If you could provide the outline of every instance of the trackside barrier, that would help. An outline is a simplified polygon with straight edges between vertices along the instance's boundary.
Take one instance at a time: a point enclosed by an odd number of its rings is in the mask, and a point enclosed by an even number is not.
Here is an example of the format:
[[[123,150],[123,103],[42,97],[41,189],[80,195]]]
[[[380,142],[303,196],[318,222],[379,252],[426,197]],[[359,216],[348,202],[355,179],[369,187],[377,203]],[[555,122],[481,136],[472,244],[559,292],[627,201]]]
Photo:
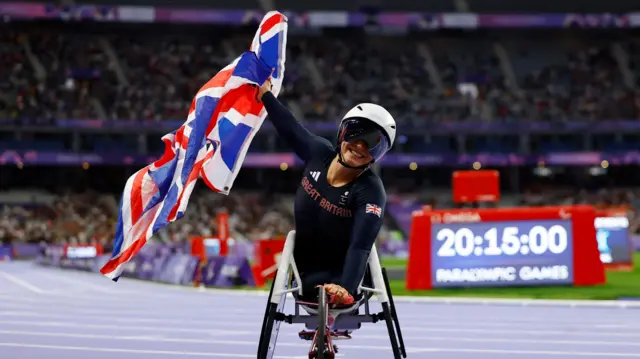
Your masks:
[[[6,260],[10,260],[14,259],[15,255],[15,253],[14,249],[12,245],[1,245],[0,243],[0,261]]]
[[[199,258],[185,253],[161,246],[150,246],[136,255],[126,266],[121,277],[191,286],[198,276],[202,285],[214,287],[255,286],[255,282],[248,259],[243,256],[226,256],[208,257],[204,266],[199,266]],[[59,246],[50,246],[35,260],[39,265],[99,273],[100,268],[108,261],[110,255],[98,255],[85,258],[70,258],[66,256],[63,248]]]

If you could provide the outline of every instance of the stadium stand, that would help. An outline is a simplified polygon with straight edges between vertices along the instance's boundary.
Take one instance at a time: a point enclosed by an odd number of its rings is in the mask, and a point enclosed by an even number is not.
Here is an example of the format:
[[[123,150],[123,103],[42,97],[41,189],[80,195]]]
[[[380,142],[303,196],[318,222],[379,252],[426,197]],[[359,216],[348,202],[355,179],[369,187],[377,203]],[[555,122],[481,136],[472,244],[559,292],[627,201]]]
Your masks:
[[[427,37],[408,37],[399,42],[396,37],[370,36],[354,31],[345,30],[321,37],[295,36],[291,39],[287,83],[282,96],[307,121],[323,121],[338,118],[353,101],[374,101],[384,98],[400,115],[399,120],[408,123],[493,119],[562,120],[628,119],[639,117],[639,97],[632,91],[638,82],[636,59],[638,55],[634,40],[617,33],[594,34],[558,30],[511,34],[437,34]],[[145,119],[180,119],[189,106],[193,94],[214,71],[234,57],[250,38],[242,35],[217,43],[215,39],[226,30],[190,28],[126,27],[106,30],[88,27],[79,35],[74,28],[51,25],[23,30],[4,25],[2,43],[6,71],[12,73],[3,102],[3,108],[21,108],[8,113],[8,117],[36,119],[67,118],[136,120]],[[463,83],[474,84],[477,88],[470,90]],[[521,37],[528,37],[523,45]]]
[[[366,33],[360,29],[334,29],[321,31],[291,31],[288,47],[287,74],[281,98],[303,122],[309,124],[322,122],[335,123],[354,102],[384,101],[402,127],[414,129],[401,135],[396,151],[422,154],[437,153],[518,152],[522,144],[518,136],[490,137],[466,136],[462,151],[454,133],[435,137],[429,134],[429,125],[476,121],[509,123],[640,120],[640,47],[637,39],[625,30],[575,31],[568,29],[524,30],[442,31],[396,36]],[[17,150],[157,154],[163,149],[158,136],[167,132],[162,128],[132,134],[125,130],[84,132],[53,127],[56,121],[66,119],[137,122],[183,121],[196,89],[247,46],[254,28],[189,25],[39,22],[8,22],[0,24],[0,122],[11,126],[0,131],[0,151]],[[63,184],[69,176],[56,176],[49,193],[57,193],[52,202],[28,208],[22,204],[7,204],[2,211],[0,238],[35,241],[108,241],[112,236],[120,187],[133,168],[127,167],[109,189],[95,188],[95,178],[62,195],[55,185]],[[244,193],[225,198],[202,196],[195,199],[184,219],[161,235],[164,240],[183,240],[189,235],[215,232],[214,207],[230,209],[235,236],[250,239],[284,234],[291,225],[291,198],[280,191],[255,191],[275,184],[267,180],[245,186]],[[637,209],[637,189],[608,190],[604,193],[559,190],[557,185],[509,199],[511,204],[552,203],[600,203]],[[390,189],[401,188],[396,200],[448,205],[446,198],[437,201],[428,193],[412,193],[406,188],[447,184],[451,171],[435,174],[425,170],[399,172],[385,169]],[[382,10],[459,11],[459,2],[368,1],[364,2],[324,1],[318,4],[320,10]],[[540,136],[530,139],[530,151],[585,150],[582,133],[559,138]],[[588,147],[595,150],[634,149],[637,135],[594,135]],[[257,137],[251,150],[277,152],[285,148],[271,132]],[[496,12],[506,9],[503,0],[466,0],[471,11]],[[251,0],[206,2],[207,7],[259,9],[265,4]],[[22,167],[4,170],[3,188],[19,188]],[[539,11],[547,9],[548,1],[510,3],[512,10]],[[286,10],[305,11],[300,2],[283,0],[277,2]],[[589,0],[580,4],[585,10],[598,11],[602,3]],[[156,0],[150,2],[136,1],[135,5],[164,5]],[[193,0],[180,5],[198,7],[206,4]],[[96,4],[113,5],[107,0],[100,0]],[[85,186],[93,191],[80,194]]]

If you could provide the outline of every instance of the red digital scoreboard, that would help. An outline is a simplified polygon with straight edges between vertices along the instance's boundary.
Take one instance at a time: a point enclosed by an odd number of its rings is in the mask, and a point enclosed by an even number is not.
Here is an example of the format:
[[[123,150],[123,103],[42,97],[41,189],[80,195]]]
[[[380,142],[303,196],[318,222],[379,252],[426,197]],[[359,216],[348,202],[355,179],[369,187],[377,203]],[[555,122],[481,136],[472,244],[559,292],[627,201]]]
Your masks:
[[[414,212],[410,236],[407,278],[407,290],[426,290],[434,288],[474,287],[537,286],[562,285],[585,286],[605,283],[605,269],[600,257],[594,224],[596,213],[592,206],[564,206],[560,207],[541,207],[485,209],[423,210]]]

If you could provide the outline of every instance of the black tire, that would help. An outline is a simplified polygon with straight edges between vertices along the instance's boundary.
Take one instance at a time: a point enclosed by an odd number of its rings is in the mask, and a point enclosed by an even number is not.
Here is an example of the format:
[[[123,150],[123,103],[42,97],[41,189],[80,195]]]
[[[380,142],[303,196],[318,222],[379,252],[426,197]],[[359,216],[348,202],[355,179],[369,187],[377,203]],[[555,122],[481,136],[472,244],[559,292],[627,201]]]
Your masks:
[[[406,350],[400,326],[398,317],[390,288],[390,286],[386,270],[386,268],[382,268],[382,274],[385,285],[385,289],[387,293],[389,300],[391,316],[394,322],[396,334],[397,334],[401,353],[403,358],[407,358]]]
[[[401,359],[400,349],[399,348],[398,343],[392,322],[391,314],[389,306],[389,303],[381,303],[384,317],[388,331],[393,352],[394,359]]]
[[[316,359],[325,359],[325,350],[327,349],[326,344],[326,332],[327,322],[328,308],[326,302],[326,295],[324,287],[320,287],[318,295],[318,309],[317,314],[318,318],[317,341],[316,340],[317,352]]]
[[[274,290],[275,282],[275,278],[277,275],[277,271],[274,276],[268,297],[260,336],[258,349],[257,356],[258,359],[266,359],[270,342],[271,335],[273,330],[273,324],[275,320],[275,316],[277,308],[275,304],[270,301]]]

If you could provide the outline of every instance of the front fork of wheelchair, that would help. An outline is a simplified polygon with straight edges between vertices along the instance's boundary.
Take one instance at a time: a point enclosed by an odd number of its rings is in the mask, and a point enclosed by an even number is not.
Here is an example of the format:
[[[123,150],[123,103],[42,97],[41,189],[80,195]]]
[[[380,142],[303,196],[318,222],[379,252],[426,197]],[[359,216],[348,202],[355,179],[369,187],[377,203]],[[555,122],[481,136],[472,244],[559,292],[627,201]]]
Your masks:
[[[328,320],[329,322],[329,307],[327,301],[327,295],[324,287],[320,287],[318,293],[318,309],[317,313],[318,321],[318,327],[315,333],[309,353],[309,359],[334,359],[337,348],[333,345]]]
[[[390,286],[387,273],[386,268],[382,268],[382,274],[385,285],[385,289],[387,293],[389,301],[390,309],[390,316],[395,325],[395,329],[397,336],[399,347],[401,353],[403,358],[407,358],[405,346],[400,326],[398,317],[390,288]],[[392,325],[388,322],[388,326]],[[388,329],[391,331],[391,328]]]

